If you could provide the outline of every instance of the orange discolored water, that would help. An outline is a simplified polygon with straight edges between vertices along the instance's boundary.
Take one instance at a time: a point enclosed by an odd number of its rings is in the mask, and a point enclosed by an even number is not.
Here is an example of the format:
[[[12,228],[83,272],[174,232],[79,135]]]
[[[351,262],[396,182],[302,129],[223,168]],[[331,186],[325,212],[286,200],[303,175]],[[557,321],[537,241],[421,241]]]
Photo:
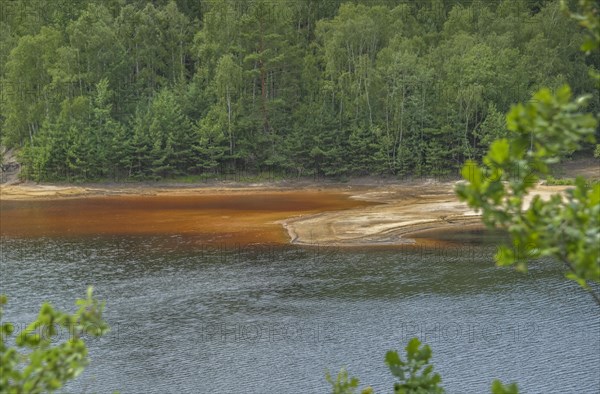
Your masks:
[[[0,201],[0,235],[19,237],[45,237],[77,235],[102,235],[169,234],[192,235],[205,242],[241,244],[262,243],[289,243],[288,234],[277,221],[300,215],[363,206],[369,203],[349,199],[347,195],[340,192],[324,191],[294,191],[270,192],[237,192],[166,196],[109,196],[51,200],[27,201]]]

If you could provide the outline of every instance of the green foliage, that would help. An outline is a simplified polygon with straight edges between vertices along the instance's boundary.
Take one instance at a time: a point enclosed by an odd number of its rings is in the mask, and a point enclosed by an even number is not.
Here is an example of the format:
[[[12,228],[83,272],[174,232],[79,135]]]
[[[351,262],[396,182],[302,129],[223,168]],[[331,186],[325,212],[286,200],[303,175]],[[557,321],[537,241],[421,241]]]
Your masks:
[[[472,207],[481,210],[485,224],[506,229],[511,236],[513,245],[500,247],[495,259],[499,265],[516,265],[519,270],[526,270],[528,260],[543,257],[553,257],[563,262],[568,267],[568,277],[587,287],[587,281],[600,282],[600,184],[589,187],[583,179],[579,178],[575,181],[575,188],[567,190],[564,197],[556,194],[546,201],[535,195],[527,206],[525,202],[526,197],[537,182],[539,176],[549,174],[548,165],[557,162],[563,152],[579,148],[582,141],[592,141],[597,122],[592,115],[577,112],[586,99],[582,98],[572,101],[569,87],[563,87],[555,95],[544,89],[534,95],[534,101],[527,104],[515,106],[507,116],[508,129],[512,132],[510,139],[496,140],[483,160],[485,166],[481,167],[472,162],[467,163],[463,169],[462,175],[468,182],[457,187],[457,194]]]
[[[359,384],[359,380],[356,378],[349,378],[347,371],[343,368],[338,374],[335,381],[331,376],[328,371],[326,375],[326,379],[332,386],[332,394],[356,394]],[[360,394],[373,394],[372,388],[369,387],[362,390]]]
[[[433,365],[429,364],[432,353],[430,347],[427,345],[422,346],[418,338],[413,338],[409,342],[405,349],[406,351],[407,360],[403,361],[396,351],[388,351],[385,358],[386,362],[392,374],[398,378],[399,382],[394,384],[394,393],[399,394],[407,394],[444,393],[443,388],[439,385],[441,382],[441,378],[439,374],[433,372]]]
[[[495,380],[492,384],[491,391],[492,394],[519,394],[518,387],[516,383],[514,383],[507,385],[503,385],[499,380]]]
[[[406,361],[402,360],[396,351],[387,351],[385,361],[393,375],[400,381],[394,384],[394,394],[426,394],[445,393],[444,389],[440,386],[441,378],[439,374],[433,372],[433,367],[430,363],[432,352],[428,345],[422,346],[418,338],[412,338],[406,347]],[[359,389],[359,379],[349,376],[345,369],[341,369],[335,380],[327,371],[325,380],[332,385],[332,394],[356,394]],[[504,385],[498,380],[494,380],[491,387],[491,394],[520,394],[516,383]],[[367,387],[359,393],[364,394],[373,394],[373,388]]]
[[[465,159],[480,160],[494,139],[506,136],[506,126],[502,115],[512,102],[524,101],[539,86],[556,88],[568,82],[577,96],[591,84],[588,74],[600,69],[598,59],[579,52],[578,47],[590,37],[562,14],[557,0],[517,8],[509,2],[359,2],[343,1],[280,3],[270,1],[193,3],[180,1],[114,1],[104,2],[56,0],[39,18],[26,0],[16,0],[7,5],[7,17],[0,25],[0,82],[3,88],[0,109],[1,138],[4,146],[22,148],[23,175],[32,180],[148,179],[221,172],[273,172],[297,176],[340,176],[378,174],[417,176],[456,173]],[[585,16],[594,14],[593,1],[581,0],[589,7],[575,16],[584,26],[595,27]],[[593,110],[600,111],[597,92],[590,101]]]
[[[554,186],[552,185],[565,186],[573,186],[577,185],[577,179],[573,178],[555,178],[551,176],[547,176],[546,180],[544,182],[545,185]],[[585,180],[585,183],[588,188],[593,188],[596,184],[600,183],[600,181],[596,180]]]
[[[561,7],[570,17],[578,22],[586,31],[587,35],[580,49],[588,55],[589,55],[596,51],[600,48],[600,23],[598,3],[593,0],[578,0],[578,12],[573,12],[569,11],[568,6],[565,0],[561,0]],[[596,81],[596,87],[600,89],[600,74],[598,71],[598,67],[595,70],[591,68],[590,74]]]
[[[548,176],[545,181],[544,184],[551,186],[560,185],[571,185],[569,186],[575,185],[575,179],[571,178],[565,178],[557,179],[551,176]]]
[[[446,391],[440,386],[441,378],[439,374],[433,372],[433,365],[429,364],[432,354],[430,347],[427,345],[422,346],[418,338],[413,338],[409,342],[405,349],[406,351],[406,361],[402,360],[396,351],[388,351],[385,357],[385,362],[388,366],[391,373],[399,380],[394,385],[394,393],[399,394],[441,394]],[[349,378],[346,370],[342,369],[334,381],[329,373],[326,374],[326,379],[332,386],[332,394],[354,394],[359,386],[359,380],[356,378]],[[374,392],[370,386],[361,391],[362,394],[370,394]]]
[[[433,366],[429,362],[433,353],[428,345],[422,346],[418,338],[412,338],[406,348],[407,358],[404,362],[395,351],[388,351],[385,360],[392,374],[400,380],[394,384],[394,394],[426,394],[445,393],[444,389],[440,386],[441,378],[439,374],[433,372]],[[342,368],[335,379],[327,371],[325,380],[332,385],[332,394],[356,394],[359,389],[359,379],[349,376],[346,370]],[[516,383],[504,385],[498,380],[494,380],[491,387],[491,394],[520,394]],[[359,393],[364,394],[374,394],[372,387],[366,387]]]
[[[527,207],[526,197],[535,185],[539,175],[549,175],[548,165],[559,161],[560,157],[581,147],[583,143],[594,143],[597,121],[593,115],[579,112],[591,96],[583,96],[573,100],[570,88],[565,85],[554,94],[548,89],[542,89],[534,95],[531,102],[514,106],[507,116],[507,127],[512,133],[510,137],[494,141],[483,160],[484,166],[480,167],[474,162],[467,162],[462,171],[462,176],[469,182],[458,185],[456,191],[461,200],[465,201],[472,207],[482,211],[484,224],[505,228],[511,236],[512,246],[501,246],[496,255],[498,265],[515,265],[520,270],[526,270],[528,260],[543,257],[550,257],[563,262],[567,270],[566,276],[591,292],[596,302],[600,305],[600,297],[589,287],[589,282],[600,283],[600,183],[587,183],[581,176],[575,180],[575,187],[565,191],[564,195],[557,194],[544,201],[539,195],[533,196]],[[598,9],[589,1],[583,0],[579,3],[584,14],[570,14],[588,29],[594,29],[598,26],[597,15]],[[594,45],[586,47],[590,50],[597,50],[600,37],[597,30],[591,31],[591,39]]]
[[[16,347],[8,346],[7,341],[14,333],[14,327],[9,323],[2,323],[0,339],[0,393],[33,393],[54,392],[62,388],[64,384],[80,375],[88,364],[87,349],[84,340],[85,336],[101,336],[109,330],[108,326],[101,316],[105,305],[93,298],[91,286],[87,293],[87,298],[77,300],[78,310],[73,314],[57,311],[48,303],[42,306],[36,320],[15,337]],[[3,294],[0,298],[0,316],[7,299]],[[64,329],[69,335],[68,339],[58,343]]]

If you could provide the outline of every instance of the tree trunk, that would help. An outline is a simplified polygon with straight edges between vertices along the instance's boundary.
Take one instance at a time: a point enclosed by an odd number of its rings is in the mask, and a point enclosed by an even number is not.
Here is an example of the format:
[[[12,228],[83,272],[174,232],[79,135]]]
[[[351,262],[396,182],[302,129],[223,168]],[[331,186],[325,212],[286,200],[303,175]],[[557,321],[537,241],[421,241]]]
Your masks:
[[[228,129],[230,148],[230,154],[233,155],[233,141],[231,125],[231,117],[232,119],[231,110],[231,98],[229,92],[227,92],[227,97],[228,117]]]

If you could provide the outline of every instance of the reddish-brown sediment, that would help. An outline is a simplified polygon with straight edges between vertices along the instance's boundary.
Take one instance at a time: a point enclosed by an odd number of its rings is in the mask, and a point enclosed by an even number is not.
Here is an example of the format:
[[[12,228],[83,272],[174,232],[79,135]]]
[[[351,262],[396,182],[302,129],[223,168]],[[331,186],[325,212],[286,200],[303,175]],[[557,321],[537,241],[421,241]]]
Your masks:
[[[350,199],[342,192],[321,192],[316,191],[289,191],[275,192],[271,191],[205,192],[200,194],[143,196],[111,196],[27,201],[5,200],[1,202],[1,212],[0,235],[5,236],[28,237],[110,234],[120,235],[135,234],[170,234],[193,235],[205,242],[240,244],[261,243],[289,243],[289,237],[278,221],[300,215],[366,206],[370,203]]]
[[[296,189],[271,187],[257,188],[192,188],[188,189],[140,187],[136,188],[80,188],[65,186],[15,186],[3,188],[0,203],[0,236],[30,237],[108,234],[113,235],[155,234],[189,235],[203,243],[242,245],[261,243],[315,245],[356,246],[428,244],[432,241],[426,235],[430,230],[459,231],[481,225],[479,216],[458,200],[453,191],[454,183],[425,182],[409,184],[391,184],[371,186],[346,186]],[[555,193],[561,193],[566,187],[538,186],[534,193],[546,198]],[[416,234],[422,234],[415,241]]]

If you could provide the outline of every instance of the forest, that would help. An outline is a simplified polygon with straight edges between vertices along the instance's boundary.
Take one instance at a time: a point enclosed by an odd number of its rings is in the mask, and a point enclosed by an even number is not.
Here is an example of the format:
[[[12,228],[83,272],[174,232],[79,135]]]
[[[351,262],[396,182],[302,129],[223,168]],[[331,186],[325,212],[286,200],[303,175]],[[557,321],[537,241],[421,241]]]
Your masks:
[[[515,102],[526,102],[541,86],[556,90],[568,82],[576,96],[591,89],[590,71],[600,70],[600,58],[579,51],[586,34],[560,10],[559,0],[353,0],[245,0],[53,0],[13,0],[0,3],[0,135],[3,146],[18,149],[24,178],[39,181],[147,180],[188,176],[270,172],[289,177],[393,176],[397,177],[457,174],[465,161],[481,159],[492,141],[506,134],[505,114]],[[586,111],[600,112],[598,90]]]

